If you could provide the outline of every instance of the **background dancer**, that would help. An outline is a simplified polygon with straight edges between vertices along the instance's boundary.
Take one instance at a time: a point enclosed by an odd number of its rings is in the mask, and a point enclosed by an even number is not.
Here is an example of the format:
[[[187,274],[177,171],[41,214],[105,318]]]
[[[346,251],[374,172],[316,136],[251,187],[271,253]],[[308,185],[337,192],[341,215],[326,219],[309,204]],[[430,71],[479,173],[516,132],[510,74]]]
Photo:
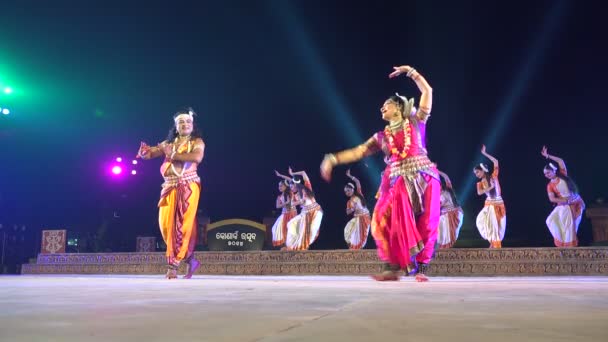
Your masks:
[[[350,249],[360,249],[364,247],[367,241],[371,223],[371,219],[362,190],[360,182],[356,177],[352,176],[349,169],[345,174],[353,181],[346,184],[344,188],[345,195],[350,198],[348,199],[346,210],[347,215],[353,215],[353,217],[346,225],[344,229],[344,238]]]
[[[280,193],[277,197],[276,202],[276,208],[281,210],[281,214],[275,222],[272,228],[272,243],[274,247],[284,246],[287,233],[287,222],[297,215],[296,207],[292,205],[292,198],[293,196],[291,192],[290,183],[292,182],[284,179],[280,181],[278,186]],[[275,170],[275,174],[279,177],[279,173]]]
[[[299,199],[296,203],[302,206],[300,213],[288,222],[288,228],[286,242],[286,249],[291,250],[307,250],[310,246],[316,240],[318,236],[323,215],[323,211],[321,207],[316,201],[314,193],[311,183],[305,171],[293,172],[290,166],[289,172],[292,177],[297,176],[303,177],[294,179],[295,186],[298,190],[299,195]]]
[[[440,249],[452,247],[458,238],[459,232],[463,222],[463,210],[459,205],[450,180],[446,173],[439,171],[440,176],[444,179],[441,185],[441,214],[438,229],[438,244]]]
[[[482,145],[481,153],[493,162],[493,170],[491,174],[487,165],[482,163],[476,166],[473,171],[476,177],[481,180],[477,184],[477,194],[481,196],[486,194],[486,200],[483,208],[478,215],[476,219],[476,225],[482,237],[486,240],[490,242],[490,248],[501,248],[506,228],[506,211],[504,202],[501,196],[501,187],[498,179],[499,169],[499,165],[498,160],[486,152],[486,146]]]
[[[568,176],[565,162],[560,158],[555,156],[549,155],[546,147],[543,147],[541,153],[542,156],[553,161],[546,165],[543,171],[546,178],[550,180],[547,186],[547,190],[549,201],[556,206],[546,219],[547,226],[554,239],[555,247],[572,247],[578,245],[577,231],[585,208],[585,204],[578,192],[578,188],[574,181]]]

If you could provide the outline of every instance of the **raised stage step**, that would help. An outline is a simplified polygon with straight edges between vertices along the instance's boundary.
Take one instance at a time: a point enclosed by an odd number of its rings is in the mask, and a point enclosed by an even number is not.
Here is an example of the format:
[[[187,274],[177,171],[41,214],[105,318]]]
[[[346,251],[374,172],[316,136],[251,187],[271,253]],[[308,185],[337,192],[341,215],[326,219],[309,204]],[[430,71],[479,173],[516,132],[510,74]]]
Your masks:
[[[508,248],[496,249],[458,248],[438,250],[431,265],[429,274],[443,276],[499,276],[562,275],[608,275],[608,247],[578,247],[574,248]],[[196,252],[195,256],[202,264],[197,274],[232,275],[366,275],[380,271],[382,266],[378,260],[376,250],[312,250],[310,251],[264,251],[242,252]],[[35,264],[23,264],[21,274],[164,274],[166,270],[164,253],[123,253],[43,254],[39,255]]]

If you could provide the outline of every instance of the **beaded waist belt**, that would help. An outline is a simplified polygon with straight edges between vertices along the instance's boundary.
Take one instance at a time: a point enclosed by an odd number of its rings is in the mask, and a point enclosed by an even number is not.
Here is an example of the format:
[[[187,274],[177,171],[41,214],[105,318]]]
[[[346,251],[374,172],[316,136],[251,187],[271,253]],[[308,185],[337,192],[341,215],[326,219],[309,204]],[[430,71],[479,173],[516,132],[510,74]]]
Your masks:
[[[495,205],[504,204],[503,200],[501,196],[496,196],[498,197],[490,198],[486,198],[485,204],[488,205],[490,205],[497,204]]]
[[[582,199],[580,195],[578,194],[573,194],[568,197],[568,201],[566,203],[562,203],[558,205],[569,205],[574,203],[580,200],[582,201]]]
[[[283,214],[286,213],[297,210],[292,206],[288,206],[290,207],[284,207],[282,208],[282,212]]]
[[[435,169],[436,165],[425,155],[420,155],[418,156],[414,156],[408,157],[402,160],[392,162],[389,166],[389,176],[391,179],[400,176],[411,175],[421,171],[429,172],[432,175],[437,176]]]
[[[316,202],[308,205],[303,205],[301,211],[301,213],[305,213],[320,209],[321,209],[321,206],[317,203]]]
[[[442,207],[440,211],[442,215],[443,214],[453,211],[457,211],[461,209],[460,207],[455,206],[451,205],[451,206]]]
[[[175,175],[168,176],[164,176],[164,182],[161,187],[176,187],[178,184],[183,183],[200,182],[200,178],[196,172],[197,171],[189,171],[187,172],[183,172],[185,173],[180,176],[173,176]]]
[[[356,217],[368,215],[370,214],[368,209],[364,208],[365,209],[357,210],[354,213],[354,217]]]

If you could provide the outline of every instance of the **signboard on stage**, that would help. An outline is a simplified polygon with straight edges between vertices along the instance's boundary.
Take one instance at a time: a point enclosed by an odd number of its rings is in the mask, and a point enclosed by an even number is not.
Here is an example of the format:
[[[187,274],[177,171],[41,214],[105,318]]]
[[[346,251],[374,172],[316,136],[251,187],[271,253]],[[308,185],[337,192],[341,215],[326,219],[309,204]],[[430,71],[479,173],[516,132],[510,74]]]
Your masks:
[[[66,249],[67,230],[43,230],[42,233],[41,254],[46,254],[65,253]]]
[[[146,237],[138,236],[136,239],[136,252],[154,252],[156,249],[156,237]]]
[[[229,219],[209,224],[207,228],[207,243],[210,251],[237,251],[262,250],[264,243],[266,231],[266,227],[260,223],[248,220],[240,219]]]

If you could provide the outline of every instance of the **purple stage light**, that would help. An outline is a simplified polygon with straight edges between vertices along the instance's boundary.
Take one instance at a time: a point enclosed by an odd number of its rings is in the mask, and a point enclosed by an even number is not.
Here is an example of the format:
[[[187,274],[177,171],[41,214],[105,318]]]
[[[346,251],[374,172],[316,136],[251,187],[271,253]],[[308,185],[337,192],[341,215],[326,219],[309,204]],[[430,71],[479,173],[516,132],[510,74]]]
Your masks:
[[[122,158],[121,157],[117,157],[116,160],[116,162],[120,162],[118,163],[122,162]]]
[[[121,169],[123,168],[117,165],[116,165],[114,166],[113,166],[111,170],[112,174],[116,175],[120,175],[121,174],[123,170]]]

